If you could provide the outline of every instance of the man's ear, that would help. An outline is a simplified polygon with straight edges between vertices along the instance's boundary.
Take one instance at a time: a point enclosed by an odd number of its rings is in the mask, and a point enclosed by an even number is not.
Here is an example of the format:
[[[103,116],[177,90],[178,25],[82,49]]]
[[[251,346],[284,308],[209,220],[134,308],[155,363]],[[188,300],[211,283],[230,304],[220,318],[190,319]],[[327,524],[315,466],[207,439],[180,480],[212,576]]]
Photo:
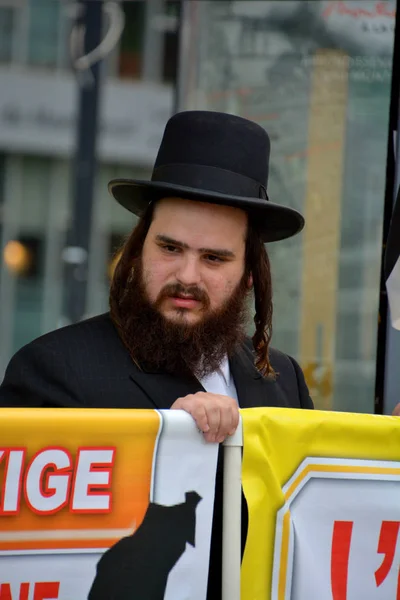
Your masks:
[[[251,272],[248,278],[247,285],[249,289],[252,289],[253,287],[253,277]]]

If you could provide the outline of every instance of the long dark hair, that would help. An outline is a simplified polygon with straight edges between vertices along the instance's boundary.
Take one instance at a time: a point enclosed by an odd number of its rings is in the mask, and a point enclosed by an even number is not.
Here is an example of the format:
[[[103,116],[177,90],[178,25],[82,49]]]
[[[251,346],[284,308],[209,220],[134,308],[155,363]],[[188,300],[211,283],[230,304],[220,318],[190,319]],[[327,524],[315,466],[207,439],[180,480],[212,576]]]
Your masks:
[[[262,374],[270,378],[275,378],[275,373],[269,361],[269,348],[272,335],[272,319],[273,311],[270,261],[261,237],[253,220],[249,218],[245,255],[245,277],[252,276],[255,308],[254,322],[255,326],[255,332],[252,339],[255,355],[255,365]],[[120,258],[115,269],[111,284],[109,300],[111,318],[118,331],[121,338],[129,350],[129,345],[124,330],[124,324],[129,318],[130,305],[129,296],[126,292],[130,284],[134,262],[140,257],[145,240],[153,218],[154,208],[153,202],[148,207],[132,232],[123,245],[120,251]],[[135,357],[131,357],[136,362]]]

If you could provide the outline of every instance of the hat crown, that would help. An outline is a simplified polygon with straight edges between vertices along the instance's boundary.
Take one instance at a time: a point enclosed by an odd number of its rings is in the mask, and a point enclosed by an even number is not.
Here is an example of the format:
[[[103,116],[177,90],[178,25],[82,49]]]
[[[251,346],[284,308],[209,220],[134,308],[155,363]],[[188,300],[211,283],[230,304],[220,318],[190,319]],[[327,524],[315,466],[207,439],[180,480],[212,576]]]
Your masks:
[[[178,197],[201,202],[231,206],[246,211],[256,225],[264,242],[275,241],[293,236],[304,227],[304,219],[298,212],[291,208],[274,204],[269,201],[267,187],[270,152],[270,141],[267,133],[259,124],[235,115],[211,111],[185,111],[176,114],[170,118],[166,125],[150,181],[131,179],[114,179],[109,184],[109,189],[119,203],[140,217],[151,203],[165,198]]]
[[[175,114],[167,123],[154,166],[154,170],[165,165],[198,165],[221,169],[242,175],[253,180],[261,185],[266,186],[268,178],[268,168],[270,152],[270,140],[265,130],[257,124],[244,118],[229,114],[210,111],[186,111]]]

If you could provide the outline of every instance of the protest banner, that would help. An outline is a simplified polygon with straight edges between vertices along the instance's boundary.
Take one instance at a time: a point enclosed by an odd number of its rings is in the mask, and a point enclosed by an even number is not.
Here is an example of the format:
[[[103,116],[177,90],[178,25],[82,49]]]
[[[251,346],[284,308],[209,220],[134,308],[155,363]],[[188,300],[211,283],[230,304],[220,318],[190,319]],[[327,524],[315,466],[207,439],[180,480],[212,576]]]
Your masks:
[[[3,409],[0,430],[0,600],[86,600],[90,591],[91,600],[99,599],[107,590],[111,598],[118,588],[132,598],[203,599],[206,595],[218,445],[206,443],[189,415],[180,411],[158,411],[43,409],[37,410]]]
[[[206,594],[218,444],[206,444],[190,416],[181,411],[68,410],[33,410],[5,409],[0,426],[0,600],[93,600],[122,588],[128,597],[203,600]],[[242,481],[248,507],[249,523],[240,581],[229,565],[238,571],[240,551],[239,518],[241,432],[233,444],[224,485],[224,550],[230,544],[228,560],[224,560],[225,594],[236,595],[237,583],[241,583],[241,600],[320,600],[325,597],[334,600],[399,600],[400,456],[400,422],[394,417],[267,408],[241,410],[244,443]]]
[[[400,524],[400,423],[397,417],[279,409],[249,409],[242,412],[244,444],[243,471],[243,486],[248,505],[249,525],[241,577],[242,600],[325,600],[400,600],[399,560],[400,556],[399,528]]]

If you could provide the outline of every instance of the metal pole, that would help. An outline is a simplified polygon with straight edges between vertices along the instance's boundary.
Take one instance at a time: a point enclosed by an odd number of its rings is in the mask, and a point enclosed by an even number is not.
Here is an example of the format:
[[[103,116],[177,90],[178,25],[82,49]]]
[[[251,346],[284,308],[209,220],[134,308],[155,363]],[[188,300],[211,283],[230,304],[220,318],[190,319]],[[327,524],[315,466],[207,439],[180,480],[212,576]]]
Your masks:
[[[224,441],[223,494],[223,520],[222,543],[222,600],[240,600],[241,576],[241,511],[242,489],[241,480],[243,436],[242,420],[241,418],[235,434]]]
[[[199,41],[196,36],[198,36],[201,13],[202,9],[201,2],[192,2],[192,0],[181,0],[180,9],[178,34],[179,38],[178,63],[178,75],[175,89],[174,108],[174,112],[195,108],[197,108],[197,102],[193,103],[193,90],[198,88],[198,83]],[[197,92],[195,95],[197,101]]]
[[[379,312],[376,370],[375,399],[375,413],[381,414],[391,412],[396,402],[399,372],[398,367],[398,361],[400,357],[400,335],[391,326],[388,317],[388,302],[385,277],[385,251],[398,183],[399,175],[399,120],[400,112],[399,108],[400,98],[400,0],[397,0],[393,57],[391,92],[387,154],[385,200],[383,222],[383,237],[382,244]]]
[[[88,266],[88,256],[91,227],[94,181],[96,165],[96,141],[98,129],[99,90],[100,78],[100,61],[96,61],[90,68],[77,74],[79,100],[78,105],[76,150],[75,154],[72,181],[72,192],[73,200],[71,225],[67,239],[67,246],[64,250],[63,257],[65,264],[65,303],[64,314],[66,323],[76,322],[83,318],[85,314]],[[79,4],[80,12],[77,19],[76,27],[84,34],[83,51],[84,55],[98,47],[102,38],[102,0],[85,0]]]
[[[189,14],[189,0],[181,0],[179,13],[178,34],[178,55],[177,60],[178,62],[177,77],[174,89],[174,95],[173,114],[184,109],[185,99],[185,92],[187,85],[188,72],[187,59],[191,48]]]

